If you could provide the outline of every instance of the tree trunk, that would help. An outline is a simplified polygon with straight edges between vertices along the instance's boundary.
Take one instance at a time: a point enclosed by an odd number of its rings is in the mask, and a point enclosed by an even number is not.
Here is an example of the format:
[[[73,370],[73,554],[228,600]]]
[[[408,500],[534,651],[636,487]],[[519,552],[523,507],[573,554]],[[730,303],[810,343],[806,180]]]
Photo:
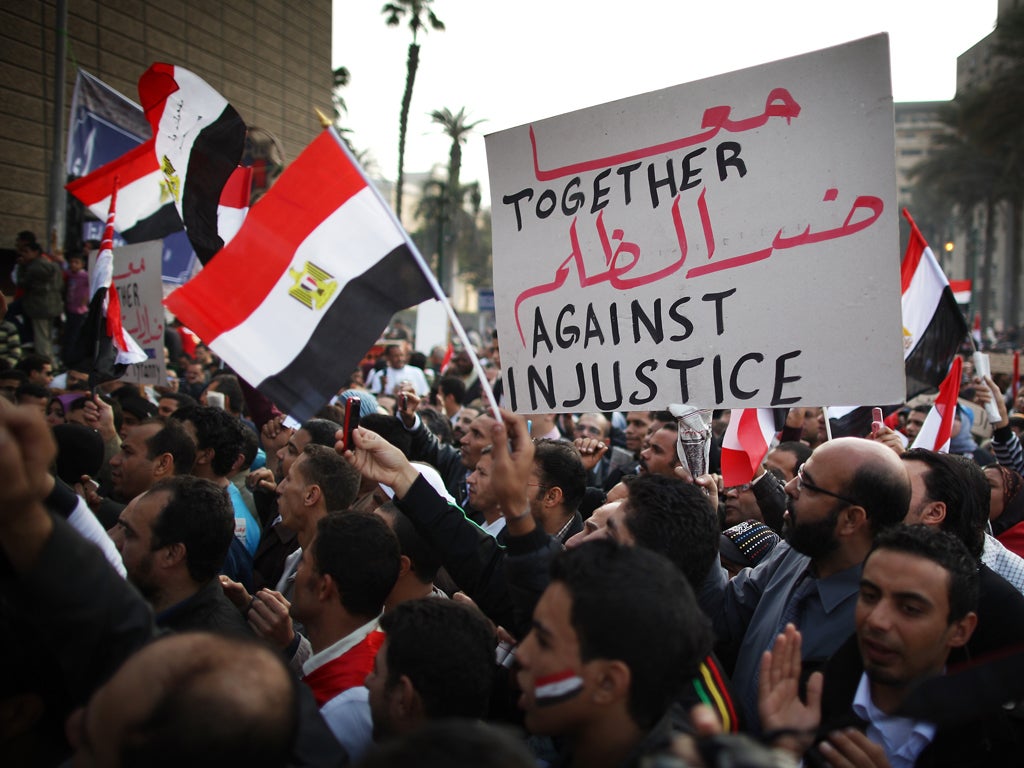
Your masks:
[[[399,150],[395,200],[395,210],[400,222],[402,219],[402,203],[404,179],[404,158],[408,118],[416,73],[418,68],[419,46],[415,42],[410,44],[408,51],[407,66],[407,78],[401,106],[400,119]]]

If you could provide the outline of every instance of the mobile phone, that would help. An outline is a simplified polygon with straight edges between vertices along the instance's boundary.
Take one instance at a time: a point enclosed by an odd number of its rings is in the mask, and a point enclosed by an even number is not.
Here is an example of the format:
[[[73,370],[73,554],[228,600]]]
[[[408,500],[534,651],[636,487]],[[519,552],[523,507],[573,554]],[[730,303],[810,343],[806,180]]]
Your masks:
[[[359,424],[361,401],[358,396],[352,396],[345,399],[344,424],[343,422],[344,444],[345,450],[354,450],[353,433]]]
[[[405,411],[408,402],[408,398],[407,394],[403,392],[398,397],[398,409],[401,411]]]
[[[883,420],[883,410],[879,407],[872,407],[872,436],[876,435],[878,430],[880,430],[884,423]]]

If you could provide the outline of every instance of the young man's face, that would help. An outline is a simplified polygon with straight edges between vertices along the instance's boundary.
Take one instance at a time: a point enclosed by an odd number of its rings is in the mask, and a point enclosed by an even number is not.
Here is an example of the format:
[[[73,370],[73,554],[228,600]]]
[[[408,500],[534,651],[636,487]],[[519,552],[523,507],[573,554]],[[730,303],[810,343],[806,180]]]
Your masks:
[[[470,506],[482,512],[487,511],[497,506],[497,500],[492,490],[491,476],[492,458],[490,454],[483,454],[479,459],[474,470],[470,474],[467,479]]]
[[[556,581],[548,586],[535,607],[532,629],[516,649],[516,659],[520,666],[516,679],[522,691],[518,706],[525,711],[525,725],[531,733],[546,735],[569,735],[580,731],[593,717],[588,689],[588,665],[581,660],[579,639],[571,623],[572,597],[565,585]]]
[[[474,419],[460,442],[461,458],[467,469],[473,470],[480,458],[482,449],[492,444],[491,431],[495,420],[488,414],[481,414]]]
[[[964,619],[949,623],[949,594],[950,574],[939,564],[925,557],[880,548],[869,556],[864,566],[855,614],[857,638],[866,673],[873,684],[903,688],[924,678],[941,674],[951,649],[966,644],[973,628],[973,619]]]
[[[671,430],[663,428],[656,431],[650,438],[649,443],[641,453],[641,474],[663,475],[669,477],[674,477],[674,468],[679,465],[679,461],[676,447],[677,443],[677,433]]]
[[[637,453],[642,449],[644,440],[650,425],[650,419],[647,412],[632,412],[627,415],[627,425],[624,433],[626,448],[631,451]]]

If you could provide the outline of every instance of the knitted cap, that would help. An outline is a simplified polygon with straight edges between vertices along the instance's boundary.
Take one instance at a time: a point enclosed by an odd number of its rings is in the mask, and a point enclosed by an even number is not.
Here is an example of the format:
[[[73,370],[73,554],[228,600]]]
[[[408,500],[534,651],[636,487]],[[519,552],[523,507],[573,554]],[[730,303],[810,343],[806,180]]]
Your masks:
[[[721,534],[720,547],[720,554],[728,560],[744,565],[755,566],[772,551],[780,539],[779,535],[762,522],[755,520],[746,520],[726,530]]]

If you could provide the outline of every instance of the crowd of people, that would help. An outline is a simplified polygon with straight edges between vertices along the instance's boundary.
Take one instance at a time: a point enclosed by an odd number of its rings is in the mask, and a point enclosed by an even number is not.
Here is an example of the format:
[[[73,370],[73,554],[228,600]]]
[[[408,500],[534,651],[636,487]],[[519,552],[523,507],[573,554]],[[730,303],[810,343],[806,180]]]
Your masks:
[[[4,626],[0,751],[4,765],[141,765],[362,765],[569,766],[714,765],[949,766],[1014,764],[1024,746],[1024,506],[1023,397],[1011,398],[1012,382],[966,373],[949,453],[910,447],[929,408],[913,400],[859,436],[829,437],[822,408],[795,407],[750,483],[725,487],[719,457],[730,412],[713,412],[709,471],[694,477],[680,458],[677,419],[667,411],[518,415],[489,409],[483,386],[502,392],[497,340],[480,344],[481,370],[466,350],[414,353],[410,331],[397,323],[387,330],[379,359],[366,362],[314,418],[296,424],[181,329],[168,334],[168,385],[148,388],[116,381],[88,390],[89,371],[36,341],[0,361],[0,614]],[[361,425],[349,436],[343,429],[346,401],[357,397]],[[995,403],[1000,419],[986,419],[984,404]]]

